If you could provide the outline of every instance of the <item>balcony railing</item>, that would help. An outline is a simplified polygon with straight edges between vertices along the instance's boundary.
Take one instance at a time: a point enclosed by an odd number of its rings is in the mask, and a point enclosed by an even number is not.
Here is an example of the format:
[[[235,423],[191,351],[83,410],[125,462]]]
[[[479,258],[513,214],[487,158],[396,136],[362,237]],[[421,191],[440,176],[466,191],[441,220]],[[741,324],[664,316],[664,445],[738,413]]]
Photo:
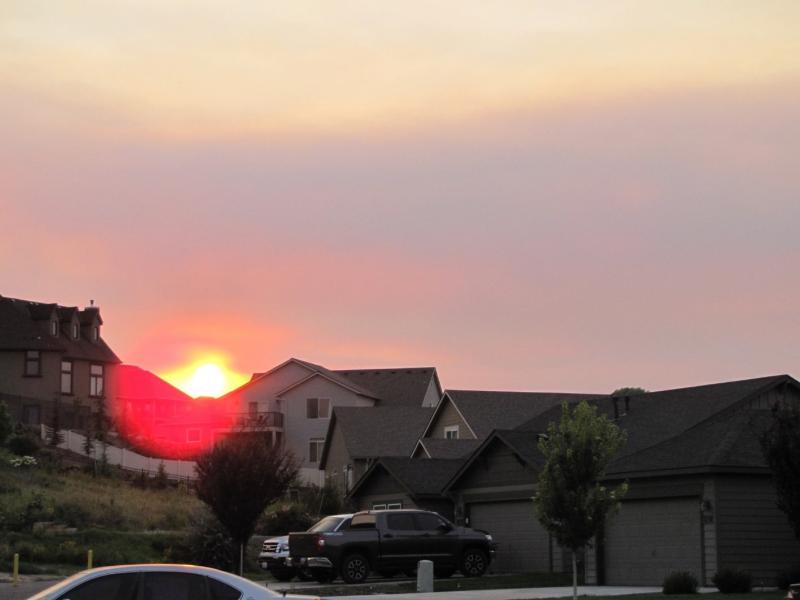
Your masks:
[[[284,413],[268,411],[266,412],[258,412],[236,413],[234,416],[234,420],[237,426],[240,427],[255,429],[278,428],[283,428],[284,418]]]

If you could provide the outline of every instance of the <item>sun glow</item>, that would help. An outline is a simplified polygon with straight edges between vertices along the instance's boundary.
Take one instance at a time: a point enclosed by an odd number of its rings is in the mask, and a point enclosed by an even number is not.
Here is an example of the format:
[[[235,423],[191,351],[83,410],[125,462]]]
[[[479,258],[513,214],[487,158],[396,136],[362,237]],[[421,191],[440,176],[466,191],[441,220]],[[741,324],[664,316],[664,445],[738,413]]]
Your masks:
[[[234,371],[227,366],[227,361],[224,357],[207,355],[193,360],[189,365],[161,374],[162,378],[192,397],[218,397],[237,387],[247,381],[248,377],[241,373]]]

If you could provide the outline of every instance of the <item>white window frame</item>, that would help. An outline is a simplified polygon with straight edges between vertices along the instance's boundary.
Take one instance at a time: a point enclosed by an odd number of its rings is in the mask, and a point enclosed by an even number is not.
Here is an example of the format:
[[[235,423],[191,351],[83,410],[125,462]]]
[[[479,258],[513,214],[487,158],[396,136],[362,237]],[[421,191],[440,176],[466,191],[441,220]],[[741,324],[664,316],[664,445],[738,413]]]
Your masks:
[[[100,398],[104,396],[105,391],[104,387],[105,370],[103,364],[90,364],[90,391],[89,393],[90,397],[96,397]],[[99,373],[95,372],[95,368],[99,368]]]
[[[80,328],[77,322],[73,322],[72,325],[71,332],[72,330],[72,336],[73,340],[78,340],[79,338],[80,332]]]
[[[330,417],[330,408],[331,402],[330,398],[322,397],[306,398],[306,417],[310,419],[326,419]],[[325,407],[323,412],[320,407]]]
[[[389,502],[377,503],[372,505],[372,510],[402,510],[402,501],[395,501]]]
[[[309,463],[313,464],[317,464],[320,462],[321,456],[324,446],[325,438],[310,438],[308,443],[309,455],[308,454]],[[312,454],[312,447],[315,448]]]
[[[74,375],[74,363],[70,360],[63,359],[61,362],[60,381],[60,388],[61,394],[68,395],[73,395]]]
[[[448,426],[444,427],[444,435],[445,439],[459,439],[459,425]],[[454,436],[448,435],[454,433]]]

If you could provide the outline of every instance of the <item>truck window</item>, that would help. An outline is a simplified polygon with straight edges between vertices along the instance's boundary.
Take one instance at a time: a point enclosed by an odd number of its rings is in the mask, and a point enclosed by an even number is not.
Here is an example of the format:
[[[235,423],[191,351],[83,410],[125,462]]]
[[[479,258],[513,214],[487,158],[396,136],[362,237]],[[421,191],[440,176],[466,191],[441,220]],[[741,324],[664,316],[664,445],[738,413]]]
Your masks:
[[[355,515],[352,519],[350,525],[350,529],[365,528],[374,528],[376,520],[374,514],[362,514],[360,515]]]
[[[311,527],[307,532],[318,533],[329,532],[336,531],[339,525],[343,519],[340,517],[334,517],[330,516],[323,519]]]
[[[413,514],[409,513],[399,513],[395,514],[386,514],[387,523],[387,527],[392,530],[398,530],[402,531],[415,530],[416,527]]]
[[[418,529],[428,531],[435,531],[439,526],[447,524],[442,518],[432,513],[418,513],[415,515],[417,521]]]

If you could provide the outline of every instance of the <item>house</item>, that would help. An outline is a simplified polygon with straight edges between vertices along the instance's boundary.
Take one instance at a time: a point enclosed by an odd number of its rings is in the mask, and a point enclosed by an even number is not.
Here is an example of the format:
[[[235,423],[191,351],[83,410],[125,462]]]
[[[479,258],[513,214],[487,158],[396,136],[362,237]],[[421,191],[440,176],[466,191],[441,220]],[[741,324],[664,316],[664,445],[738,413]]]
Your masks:
[[[353,501],[356,510],[368,510],[418,508],[437,512],[451,519],[453,518],[453,503],[443,492],[444,487],[459,467],[462,461],[450,459],[429,459],[423,460],[404,457],[385,457],[374,460],[369,468],[356,483],[348,496]]]
[[[62,428],[86,428],[91,413],[97,411],[101,402],[115,398],[119,360],[100,334],[103,323],[98,306],[91,305],[82,309],[0,296],[0,400],[5,401],[15,422],[32,426],[57,424]],[[113,414],[114,404],[109,401],[108,411]]]
[[[231,416],[224,405],[213,398],[193,398],[152,373],[133,365],[120,365],[118,369],[117,410],[116,426],[127,442],[145,455],[172,458],[185,459],[195,457],[211,447],[219,438],[231,429]]]
[[[234,417],[234,429],[245,427],[269,432],[275,441],[282,444],[295,455],[301,465],[300,476],[304,482],[319,485],[325,483],[325,474],[319,467],[333,410],[338,407],[374,407],[397,406],[422,407],[435,405],[440,398],[441,389],[435,367],[412,368],[333,370],[296,358],[292,358],[266,372],[254,374],[250,381],[222,397]]]
[[[786,375],[646,393],[626,398],[601,397],[592,402],[627,433],[627,444],[609,466],[606,483],[612,486],[627,480],[630,487],[619,512],[608,519],[604,531],[586,556],[586,581],[617,585],[660,585],[665,575],[674,571],[690,571],[707,585],[718,570],[725,567],[748,570],[757,584],[772,585],[777,572],[792,565],[800,549],[784,514],[777,509],[770,475],[757,440],[771,420],[770,408],[781,403],[800,403],[800,383]],[[542,459],[536,447],[537,439],[561,414],[557,405],[511,430],[494,430],[463,463],[443,489],[443,495],[454,501],[454,518],[491,532],[499,545],[497,569],[519,571],[560,570],[566,566],[564,554],[536,521],[531,500]]]
[[[381,457],[409,457],[422,431],[429,421],[433,408],[420,406],[393,405],[369,407],[335,407],[325,436],[326,442],[322,451],[319,468],[325,470],[327,482],[337,488],[343,495],[348,493],[354,484],[366,471],[375,459]]]

